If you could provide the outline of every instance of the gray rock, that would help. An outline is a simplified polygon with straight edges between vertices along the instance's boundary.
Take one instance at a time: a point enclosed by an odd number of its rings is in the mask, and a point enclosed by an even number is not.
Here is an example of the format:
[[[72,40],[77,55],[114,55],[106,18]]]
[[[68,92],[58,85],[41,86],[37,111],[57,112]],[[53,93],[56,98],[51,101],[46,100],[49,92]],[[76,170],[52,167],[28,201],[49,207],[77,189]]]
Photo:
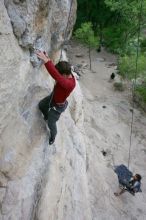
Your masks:
[[[57,159],[52,163],[51,158],[58,154],[58,150],[59,142],[57,142],[55,147],[48,148],[48,134],[45,128],[45,124],[38,109],[38,101],[50,93],[53,87],[53,81],[45,72],[43,68],[33,68],[30,62],[36,67],[40,66],[41,62],[35,55],[35,49],[44,50],[49,53],[58,51],[64,40],[62,36],[66,27],[67,21],[67,16],[69,12],[70,1],[31,0],[1,0],[0,15],[0,80],[1,83],[0,88],[0,176],[0,219],[7,220],[9,219],[14,220],[21,219],[25,220],[42,219],[37,211],[41,205],[39,202],[42,196],[42,192],[45,187],[49,173],[53,172],[54,163]],[[76,13],[76,1],[74,1],[69,25],[69,29],[66,37],[69,39],[75,21]],[[65,120],[62,124],[60,121],[60,127],[66,134],[67,128],[62,127],[66,122]],[[72,120],[68,109],[67,116]],[[53,33],[57,33],[55,39],[52,37]],[[61,141],[60,135],[58,131],[58,137]],[[50,192],[55,191],[50,188]],[[79,181],[83,178],[78,177]],[[58,188],[59,192],[62,188]],[[78,198],[83,196],[80,194]],[[49,219],[49,215],[45,216]],[[75,210],[72,207],[72,212]],[[52,164],[52,168],[49,165]],[[71,204],[71,198],[69,203]]]
[[[69,13],[70,5],[69,1],[61,1],[39,0],[23,1],[25,0],[6,0],[5,3],[6,8],[11,21],[14,33],[17,38],[19,43],[23,48],[31,50],[36,49],[40,49],[40,44],[42,49],[48,52],[52,52],[59,49],[65,40],[65,41],[69,39],[71,35],[76,16],[76,0],[74,0],[69,20],[69,23],[67,31],[66,30]],[[38,66],[40,65],[40,61],[36,59],[31,51],[31,61],[34,67]]]
[[[87,62],[86,64],[85,62],[82,66],[83,69],[87,68],[88,66]]]
[[[95,59],[99,62],[104,62],[105,60],[105,58],[97,58]]]
[[[81,58],[85,56],[82,54],[76,54],[76,57]]]

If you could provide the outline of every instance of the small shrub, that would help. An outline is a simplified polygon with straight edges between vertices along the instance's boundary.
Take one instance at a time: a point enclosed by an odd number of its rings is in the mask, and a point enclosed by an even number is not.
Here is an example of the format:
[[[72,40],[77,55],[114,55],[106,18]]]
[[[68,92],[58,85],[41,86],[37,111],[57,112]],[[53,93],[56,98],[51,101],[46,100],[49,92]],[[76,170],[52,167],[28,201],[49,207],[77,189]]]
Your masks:
[[[135,77],[136,67],[136,55],[129,55],[131,56],[126,55],[124,56],[119,58],[118,63],[118,68],[120,73],[124,78],[131,79]],[[138,62],[137,77],[142,74],[144,74],[144,73],[146,69],[146,58],[142,53],[140,56],[139,54]]]
[[[124,91],[124,86],[122,82],[115,82],[113,85],[115,90],[118,91]]]
[[[137,93],[145,104],[146,102],[146,86],[140,85],[142,86],[137,86],[135,90],[136,91],[136,95]]]
[[[83,23],[80,28],[77,29],[74,33],[75,38],[81,40],[79,41],[87,45],[90,45],[90,47],[97,48],[99,45],[99,38],[96,36],[95,35],[92,27],[92,23],[90,22],[85,22],[87,23]]]
[[[127,44],[125,48],[125,52],[124,50],[125,54],[129,55],[127,56],[134,55],[137,53],[137,47],[139,51],[139,54],[141,52],[141,48],[139,44],[138,43],[138,39],[137,38],[133,38],[131,39],[127,42]],[[141,42],[141,37],[140,40]]]

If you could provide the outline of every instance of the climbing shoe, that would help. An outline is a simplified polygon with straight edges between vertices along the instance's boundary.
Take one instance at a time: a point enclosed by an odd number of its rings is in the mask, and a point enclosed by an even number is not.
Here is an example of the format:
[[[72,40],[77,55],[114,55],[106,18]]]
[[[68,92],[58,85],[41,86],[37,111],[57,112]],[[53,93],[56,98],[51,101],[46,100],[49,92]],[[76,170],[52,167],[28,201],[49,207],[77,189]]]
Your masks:
[[[115,192],[114,194],[115,196],[119,196],[120,194]]]
[[[55,138],[50,137],[49,140],[49,145],[52,145],[54,143],[55,139]]]

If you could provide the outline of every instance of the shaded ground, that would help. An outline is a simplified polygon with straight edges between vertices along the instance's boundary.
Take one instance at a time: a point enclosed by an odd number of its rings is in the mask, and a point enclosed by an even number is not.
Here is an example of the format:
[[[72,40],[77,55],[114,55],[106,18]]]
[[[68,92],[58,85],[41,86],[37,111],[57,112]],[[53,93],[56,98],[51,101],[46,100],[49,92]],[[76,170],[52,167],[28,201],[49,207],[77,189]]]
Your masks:
[[[92,51],[92,71],[89,70],[89,66],[88,49],[76,43],[71,42],[70,55],[71,62],[74,64],[82,64],[83,67],[80,80],[80,84],[84,95],[84,109],[85,115],[84,124],[87,138],[86,143],[87,156],[86,161],[86,165],[88,180],[89,194],[89,198],[91,209],[92,220],[110,219],[113,220],[122,219],[137,220],[142,220],[146,219],[146,176],[145,172],[146,164],[146,115],[138,109],[134,109],[134,119],[130,165],[130,170],[134,173],[139,173],[143,176],[142,184],[143,182],[142,188],[143,192],[138,194],[134,197],[127,193],[118,198],[114,197],[113,192],[118,190],[118,185],[117,178],[112,169],[113,165],[123,164],[127,165],[128,161],[128,154],[130,143],[130,127],[132,115],[130,109],[132,108],[131,104],[131,92],[128,88],[123,92],[114,91],[113,82],[109,82],[110,74],[117,68],[112,64],[116,62],[116,58],[112,55],[102,50],[102,53],[96,53],[96,51]],[[104,157],[101,152],[104,149],[108,154]],[[76,57],[76,55],[84,55],[80,57]]]

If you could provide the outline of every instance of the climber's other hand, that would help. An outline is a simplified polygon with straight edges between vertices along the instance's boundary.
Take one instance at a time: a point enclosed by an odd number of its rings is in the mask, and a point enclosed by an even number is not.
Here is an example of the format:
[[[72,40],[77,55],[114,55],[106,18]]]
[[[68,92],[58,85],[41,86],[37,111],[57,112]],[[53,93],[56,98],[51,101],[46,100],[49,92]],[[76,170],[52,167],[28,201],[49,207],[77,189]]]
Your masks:
[[[41,51],[37,50],[36,49],[36,54],[38,58],[44,61],[44,63],[46,63],[50,60],[46,53],[46,52]]]

